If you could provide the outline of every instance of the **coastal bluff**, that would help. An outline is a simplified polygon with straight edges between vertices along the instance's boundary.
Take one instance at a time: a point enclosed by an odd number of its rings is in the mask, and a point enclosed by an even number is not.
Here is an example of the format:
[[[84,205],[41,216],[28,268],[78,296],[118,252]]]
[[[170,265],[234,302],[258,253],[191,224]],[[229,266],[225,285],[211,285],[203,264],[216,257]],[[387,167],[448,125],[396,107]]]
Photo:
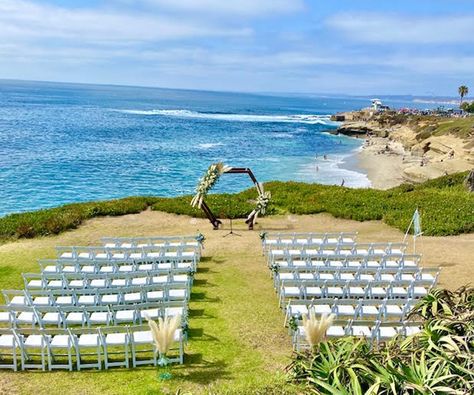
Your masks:
[[[360,153],[361,167],[366,169],[369,174],[369,178],[386,181],[378,185],[375,181],[373,187],[384,189],[397,185],[403,182],[421,182],[444,175],[474,169],[474,116],[462,118],[412,114],[405,114],[392,111],[377,113],[368,109],[359,111],[340,113],[332,116],[332,120],[342,124],[331,133],[366,139]]]

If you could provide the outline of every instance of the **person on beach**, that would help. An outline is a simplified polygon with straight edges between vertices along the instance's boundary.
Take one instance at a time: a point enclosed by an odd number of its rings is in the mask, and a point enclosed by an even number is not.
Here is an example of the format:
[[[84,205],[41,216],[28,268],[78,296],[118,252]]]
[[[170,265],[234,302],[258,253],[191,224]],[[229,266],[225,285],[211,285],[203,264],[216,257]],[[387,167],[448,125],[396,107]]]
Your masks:
[[[326,154],[323,156],[324,160],[327,160],[327,155]]]
[[[344,178],[343,180],[342,178],[341,187],[343,187],[345,183],[345,182]]]

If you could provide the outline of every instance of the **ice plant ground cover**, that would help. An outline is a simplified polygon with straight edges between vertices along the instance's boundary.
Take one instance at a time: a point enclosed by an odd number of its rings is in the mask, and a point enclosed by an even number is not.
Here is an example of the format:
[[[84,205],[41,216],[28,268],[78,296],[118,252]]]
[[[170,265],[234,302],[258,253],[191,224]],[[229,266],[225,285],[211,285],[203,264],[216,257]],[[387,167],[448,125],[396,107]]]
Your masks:
[[[474,194],[468,193],[462,184],[468,173],[460,173],[454,175],[446,176],[417,185],[404,185],[385,191],[370,189],[358,189],[292,182],[270,182],[265,184],[265,191],[272,193],[272,199],[266,209],[266,215],[279,214],[313,214],[326,212],[338,218],[352,219],[357,221],[380,220],[404,232],[411,219],[415,208],[419,208],[422,218],[424,235],[453,235],[474,232]],[[172,198],[148,197],[133,197],[109,201],[71,204],[56,208],[6,216],[0,219],[0,241],[21,238],[30,238],[61,233],[67,230],[75,229],[88,219],[105,216],[118,216],[141,212],[149,208],[175,214],[184,214],[200,218],[204,217],[202,211],[189,205],[193,196],[183,196]],[[217,213],[226,213],[233,218],[246,218],[251,211],[255,209],[255,189],[251,188],[236,194],[210,194],[207,198],[208,205]]]

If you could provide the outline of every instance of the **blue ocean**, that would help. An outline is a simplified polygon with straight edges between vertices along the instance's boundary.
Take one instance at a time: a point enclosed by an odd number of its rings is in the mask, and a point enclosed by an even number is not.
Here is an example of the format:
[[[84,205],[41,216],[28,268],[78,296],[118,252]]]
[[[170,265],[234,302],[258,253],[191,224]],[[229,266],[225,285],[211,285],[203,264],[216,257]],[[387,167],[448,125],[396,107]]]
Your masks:
[[[198,180],[212,162],[221,161],[231,166],[252,168],[259,181],[280,180],[296,180],[329,184],[340,184],[344,178],[346,186],[370,186],[366,175],[354,169],[344,169],[344,161],[360,147],[362,141],[326,133],[338,125],[330,121],[330,115],[336,112],[360,108],[369,104],[368,99],[324,97],[294,97],[132,87],[9,81],[0,81],[0,215],[56,206],[66,203],[117,198],[134,195],[149,195],[168,196],[192,193]],[[252,186],[246,176],[222,177],[215,191],[236,191]]]

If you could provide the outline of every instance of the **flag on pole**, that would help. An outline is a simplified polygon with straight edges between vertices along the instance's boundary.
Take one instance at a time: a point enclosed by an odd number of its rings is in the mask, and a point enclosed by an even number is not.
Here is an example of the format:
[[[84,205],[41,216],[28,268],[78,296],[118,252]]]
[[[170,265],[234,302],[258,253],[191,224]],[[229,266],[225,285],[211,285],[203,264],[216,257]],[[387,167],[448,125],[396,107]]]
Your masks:
[[[414,237],[420,236],[422,235],[421,224],[421,218],[418,209],[416,209],[414,214],[413,217],[413,223],[414,233]]]

